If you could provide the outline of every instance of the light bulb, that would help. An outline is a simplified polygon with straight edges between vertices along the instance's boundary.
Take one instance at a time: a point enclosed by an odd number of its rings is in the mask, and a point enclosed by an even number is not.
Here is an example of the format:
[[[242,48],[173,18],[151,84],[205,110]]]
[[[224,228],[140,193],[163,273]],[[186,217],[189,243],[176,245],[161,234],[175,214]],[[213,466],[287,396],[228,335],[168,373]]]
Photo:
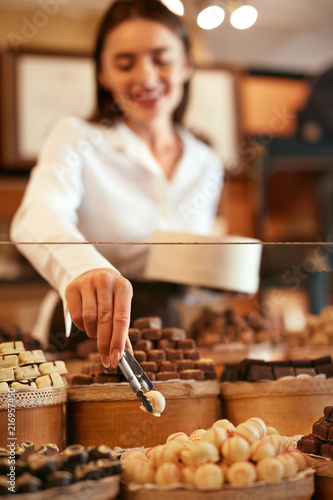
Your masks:
[[[244,5],[234,10],[231,15],[230,22],[232,26],[240,30],[249,28],[256,22],[258,15],[258,11],[252,6],[248,5]]]
[[[182,0],[162,0],[162,3],[171,11],[177,15],[178,15],[182,16],[184,13],[184,7],[181,1]]]
[[[221,7],[217,6],[209,6],[200,12],[197,18],[197,24],[203,29],[208,30],[213,29],[220,25],[223,21],[225,16],[225,12]]]

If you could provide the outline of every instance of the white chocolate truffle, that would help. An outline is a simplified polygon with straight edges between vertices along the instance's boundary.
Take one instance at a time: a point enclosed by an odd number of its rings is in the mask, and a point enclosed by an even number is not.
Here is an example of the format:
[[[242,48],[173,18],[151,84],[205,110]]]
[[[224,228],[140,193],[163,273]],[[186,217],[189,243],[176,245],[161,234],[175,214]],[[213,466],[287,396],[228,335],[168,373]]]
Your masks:
[[[134,476],[135,474],[135,482],[139,484],[154,483],[155,481],[155,469],[152,465],[151,463],[142,461],[133,461],[136,462],[136,466]]]
[[[202,442],[195,443],[191,449],[190,449],[193,462],[194,466],[198,466],[208,462],[216,462],[220,460],[219,452],[216,446],[211,443],[204,441],[200,441]]]
[[[191,440],[198,438],[204,438],[202,437],[206,434],[207,430],[203,429],[195,429],[197,430],[193,431],[189,437],[190,441]]]
[[[192,466],[184,466],[182,470],[183,480],[186,484],[195,485],[195,473],[197,469],[196,467]]]
[[[268,426],[267,429],[266,435],[280,435],[280,434],[274,427]]]
[[[267,433],[267,427],[264,421],[261,419],[257,417],[252,417],[248,419],[247,418],[246,423],[249,423],[254,426],[258,428],[260,434],[260,438],[264,437]]]
[[[256,481],[257,475],[256,467],[252,463],[245,461],[240,461],[232,464],[227,472],[228,481],[232,484],[250,484]]]
[[[284,452],[286,448],[287,444],[286,442],[281,435],[277,435],[273,434],[272,435],[266,436],[263,439],[268,441],[273,445],[275,449],[276,455],[278,455]]]
[[[137,464],[140,462],[136,462],[134,459],[126,461],[123,461],[122,474],[122,479],[127,482],[136,482],[136,472]]]
[[[297,462],[299,471],[305,470],[307,466],[307,459],[306,455],[299,450],[297,449],[293,449],[288,452]]]
[[[199,488],[219,488],[223,483],[223,472],[221,468],[217,465],[212,463],[208,463],[198,467],[195,473],[195,486]]]
[[[212,426],[203,436],[202,439],[213,444],[219,448],[220,448],[227,438],[228,437],[226,431],[221,427],[217,427],[213,428]]]
[[[211,428],[219,427],[222,427],[227,433],[229,437],[232,437],[234,433],[235,427],[228,419],[222,419],[215,421]]]
[[[151,449],[149,457],[149,460],[154,467],[156,468],[162,463],[160,457],[160,456],[165,445],[157,445]]]
[[[284,465],[280,461],[275,458],[270,458],[268,457],[261,460],[257,463],[257,469],[258,479],[262,481],[269,482],[278,482],[283,478],[284,474]]]
[[[173,484],[182,483],[182,471],[180,466],[172,463],[165,463],[159,467],[156,472],[155,479],[156,484],[160,486],[167,486]]]
[[[298,464],[294,458],[288,453],[284,453],[276,456],[276,459],[280,461],[284,466],[284,477],[288,478],[293,477],[297,474],[298,468]]]
[[[228,470],[230,466],[230,463],[224,460],[223,461],[218,463],[217,465],[221,468],[223,474],[224,482],[228,482],[228,475],[227,477]]]
[[[238,436],[234,436],[226,440],[222,446],[222,454],[224,458],[230,462],[245,461],[249,459],[251,452],[249,443],[244,439]]]
[[[195,466],[191,451],[191,448],[186,448],[182,450],[180,454],[180,461],[186,466]]]
[[[151,414],[159,417],[164,410],[165,408],[165,399],[163,395],[158,391],[152,390],[153,391],[149,391],[144,394],[145,396],[152,405],[153,407],[153,411]],[[147,412],[147,411],[142,404],[139,408]]]
[[[275,457],[276,453],[275,447],[273,445],[269,440],[265,439],[262,439],[251,444],[251,458],[254,462],[258,462],[258,461],[268,457]]]
[[[260,440],[260,433],[258,428],[253,425],[249,423],[245,422],[240,424],[235,428],[234,435],[242,438],[246,440],[251,444],[256,441]]]
[[[168,437],[166,441],[167,443],[171,441],[178,441],[183,442],[183,441],[187,442],[189,439],[189,438],[186,433],[182,432],[178,432],[170,435]]]
[[[168,443],[159,448],[158,447],[158,452],[155,457],[154,465],[158,467],[164,463],[178,463],[178,458],[179,456],[178,451],[173,445],[173,443]]]

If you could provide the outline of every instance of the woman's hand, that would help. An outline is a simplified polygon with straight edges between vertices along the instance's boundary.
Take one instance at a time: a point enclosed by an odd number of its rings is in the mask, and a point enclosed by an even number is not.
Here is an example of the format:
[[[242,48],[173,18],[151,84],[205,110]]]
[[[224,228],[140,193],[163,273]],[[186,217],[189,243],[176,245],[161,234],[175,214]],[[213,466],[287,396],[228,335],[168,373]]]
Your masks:
[[[90,338],[97,338],[97,345],[102,364],[107,368],[110,364],[115,368],[122,355],[126,341],[130,347],[128,336],[128,330],[130,322],[130,314],[132,294],[132,287],[129,281],[112,269],[95,269],[82,274],[73,280],[66,288],[65,295],[72,320],[79,329],[85,331]]]

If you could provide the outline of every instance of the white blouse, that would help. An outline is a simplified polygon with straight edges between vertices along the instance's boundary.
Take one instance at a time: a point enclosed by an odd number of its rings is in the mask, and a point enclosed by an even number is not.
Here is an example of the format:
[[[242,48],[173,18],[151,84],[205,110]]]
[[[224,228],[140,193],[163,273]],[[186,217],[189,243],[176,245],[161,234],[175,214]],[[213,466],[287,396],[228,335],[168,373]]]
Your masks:
[[[38,242],[38,245],[21,244],[17,246],[41,275],[64,297],[65,288],[74,278],[91,269],[100,268],[115,268],[126,276],[139,276],[143,271],[147,247],[138,245],[96,244],[104,242],[120,243],[146,241],[158,230],[184,231],[199,234],[207,234],[211,231],[223,182],[223,170],[220,160],[212,150],[181,126],[179,130],[184,146],[182,156],[171,180],[167,179],[163,171],[142,139],[123,123],[110,127],[89,123],[77,117],[71,116],[60,119],[49,133],[41,149],[37,163],[32,172],[22,203],[14,217],[11,227],[11,238],[16,243]],[[71,242],[81,242],[85,244],[66,244]]]

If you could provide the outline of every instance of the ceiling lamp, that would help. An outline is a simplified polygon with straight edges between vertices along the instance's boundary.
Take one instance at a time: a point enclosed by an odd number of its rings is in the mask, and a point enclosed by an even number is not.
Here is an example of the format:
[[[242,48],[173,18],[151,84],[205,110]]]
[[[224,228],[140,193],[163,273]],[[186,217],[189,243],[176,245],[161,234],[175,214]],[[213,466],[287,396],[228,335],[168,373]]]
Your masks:
[[[233,27],[241,30],[246,29],[252,26],[256,22],[258,15],[258,13],[254,6],[247,5],[242,5],[232,12],[230,19],[230,22]]]
[[[182,16],[184,13],[184,7],[181,1],[182,0],[162,0],[162,3],[171,11],[177,15],[178,15]]]
[[[203,29],[208,30],[213,29],[220,25],[224,21],[225,13],[222,7],[213,5],[206,8],[200,12],[197,18],[197,24]]]

